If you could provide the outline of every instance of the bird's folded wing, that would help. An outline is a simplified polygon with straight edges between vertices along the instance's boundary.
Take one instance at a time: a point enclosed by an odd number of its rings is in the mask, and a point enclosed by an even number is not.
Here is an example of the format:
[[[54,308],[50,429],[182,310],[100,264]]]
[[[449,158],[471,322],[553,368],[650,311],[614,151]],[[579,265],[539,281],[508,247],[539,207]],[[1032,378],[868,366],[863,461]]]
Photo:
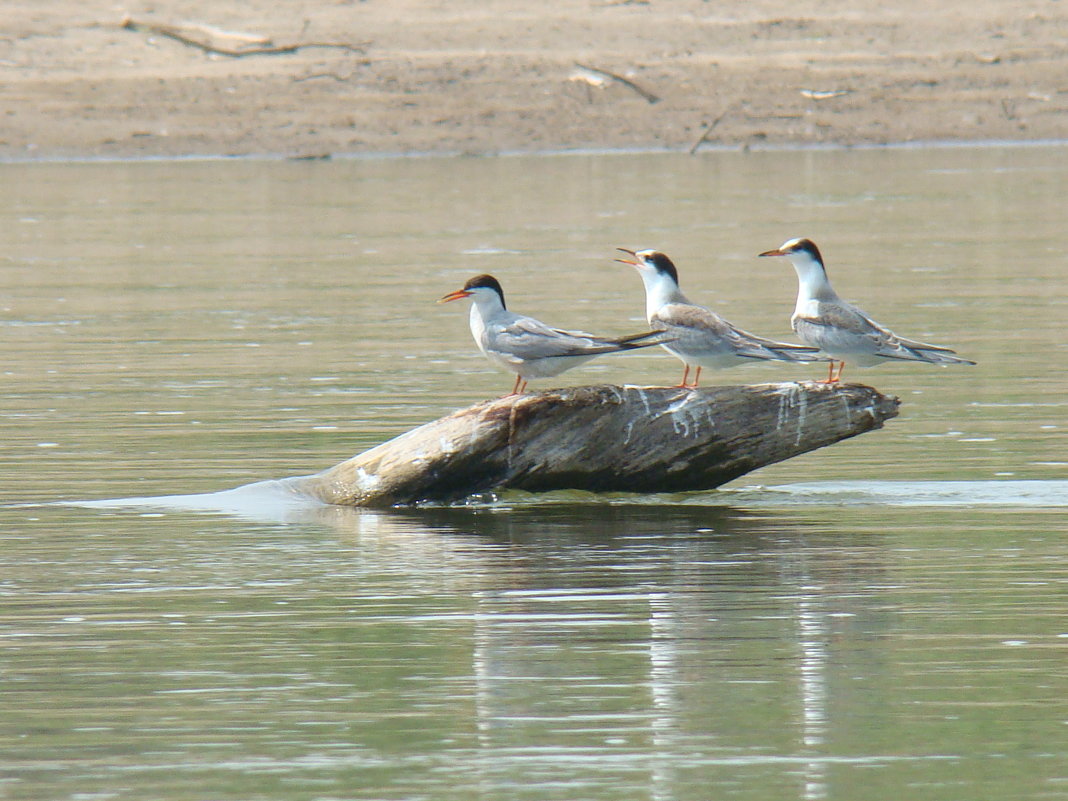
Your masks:
[[[826,327],[828,330],[827,339],[862,339],[868,342],[867,350],[873,355],[888,359],[931,361],[938,361],[937,354],[952,354],[956,352],[947,347],[932,345],[900,337],[855,308],[834,305],[820,308],[820,318],[801,318],[806,324]]]
[[[838,325],[847,326],[851,324],[854,331],[868,339],[874,343],[873,354],[884,358],[910,360],[929,360],[923,351],[931,351],[945,353],[954,353],[951,349],[940,346],[931,345],[899,336],[890,330],[882,326],[857,309],[850,308],[842,310]]]
[[[941,346],[935,346],[913,340],[904,339],[892,334],[881,343],[875,354],[890,359],[926,361],[933,363],[956,363],[973,364],[976,363],[956,356],[954,350]]]
[[[550,329],[553,333],[565,336],[570,337],[594,340],[599,340],[603,338],[587,332],[574,330],[556,329]]]
[[[757,348],[762,350],[789,351],[801,354],[813,354],[818,352],[820,348],[804,345],[777,341],[755,335],[738,328],[734,328],[735,335],[739,338],[739,344],[743,343],[748,347]]]
[[[662,326],[668,330],[675,329],[681,329],[678,333],[682,334],[693,333],[724,337],[728,336],[732,326],[725,320],[709,309],[698,305],[673,303],[661,306],[653,316],[650,321],[653,326]]]
[[[795,331],[799,324],[821,330],[817,336],[825,344],[837,341],[847,344],[851,339],[854,343],[859,339],[868,341],[867,350],[879,348],[888,338],[895,335],[883,328],[857,309],[847,306],[835,304],[820,304],[819,313],[816,317],[797,315],[793,318]]]
[[[519,361],[529,361],[543,358],[592,355],[617,349],[614,345],[600,343],[586,336],[571,332],[564,332],[553,329],[531,318],[518,320],[489,332],[489,347],[507,359]]]
[[[745,358],[768,358],[773,352],[792,351],[799,353],[816,353],[818,349],[805,346],[778,342],[753,335],[733,325],[714,312],[704,307],[694,305],[668,304],[661,308],[654,317],[654,323],[659,322],[667,326],[668,331],[677,330],[684,339],[687,334],[701,336],[728,344],[737,356]]]
[[[935,345],[905,338],[897,336],[896,339],[901,345],[907,348],[924,351],[931,351],[941,353],[956,354],[955,350],[948,347]]]

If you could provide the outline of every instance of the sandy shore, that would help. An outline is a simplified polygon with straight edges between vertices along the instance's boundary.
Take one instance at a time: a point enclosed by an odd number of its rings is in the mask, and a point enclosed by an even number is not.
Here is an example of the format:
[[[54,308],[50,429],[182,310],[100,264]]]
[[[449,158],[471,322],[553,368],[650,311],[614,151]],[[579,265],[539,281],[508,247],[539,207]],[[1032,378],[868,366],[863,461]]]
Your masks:
[[[700,0],[561,1],[533,5],[515,0],[315,0],[196,0],[132,3],[14,0],[5,4],[6,27],[0,36],[1,159],[266,154],[297,156],[361,153],[485,153],[583,148],[691,148],[700,140],[728,146],[887,143],[934,140],[1035,140],[1068,138],[1068,3],[1055,0],[972,0],[833,3],[817,0],[717,4]],[[243,53],[248,48],[283,52]]]

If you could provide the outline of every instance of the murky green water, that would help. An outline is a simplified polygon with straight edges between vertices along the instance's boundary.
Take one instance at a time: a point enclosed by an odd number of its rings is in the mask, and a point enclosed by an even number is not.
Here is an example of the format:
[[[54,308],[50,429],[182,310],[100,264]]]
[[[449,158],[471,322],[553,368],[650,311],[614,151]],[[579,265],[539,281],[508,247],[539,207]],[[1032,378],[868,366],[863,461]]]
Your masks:
[[[1068,267],[1063,246],[1068,150],[1037,148],[335,162],[0,165],[0,382],[0,797],[16,799],[917,799],[1068,799],[1068,344]],[[611,260],[615,246],[663,248],[677,260],[685,289],[749,330],[786,339],[796,283],[791,269],[754,255],[800,234],[819,242],[839,291],[903,334],[953,345],[981,365],[953,370],[894,364],[845,374],[903,398],[902,415],[882,430],[753,474],[717,493],[657,498],[509,497],[484,507],[386,511],[244,508],[236,515],[148,507],[41,505],[56,501],[209,492],[268,478],[316,472],[407,428],[511,387],[472,347],[464,309],[432,302],[479,271],[498,275],[513,307],[560,325],[623,333],[642,325],[643,293],[636,274]],[[593,363],[560,377],[567,383],[675,383],[682,373],[672,356],[648,351]],[[769,364],[707,377],[709,383],[808,378],[820,368]]]

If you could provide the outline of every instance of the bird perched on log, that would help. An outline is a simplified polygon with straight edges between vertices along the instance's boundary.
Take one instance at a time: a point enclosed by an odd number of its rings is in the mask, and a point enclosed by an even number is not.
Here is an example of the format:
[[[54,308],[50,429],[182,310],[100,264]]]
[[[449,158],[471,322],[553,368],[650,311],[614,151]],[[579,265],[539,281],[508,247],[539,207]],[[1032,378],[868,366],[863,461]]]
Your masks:
[[[645,285],[647,318],[651,327],[664,331],[675,339],[669,343],[662,343],[664,348],[681,360],[685,367],[680,387],[697,388],[702,367],[721,369],[761,360],[773,360],[797,362],[823,361],[827,359],[818,355],[818,348],[775,341],[759,337],[736,327],[708,308],[691,302],[680,292],[677,269],[664,253],[649,249],[638,251],[616,248],[634,258],[615,260],[636,268]],[[696,368],[693,384],[686,383],[692,366]]]
[[[484,274],[469,279],[462,288],[446,295],[438,301],[442,303],[469,297],[473,299],[470,316],[471,332],[478,347],[491,362],[504,369],[516,373],[516,381],[510,394],[515,395],[524,391],[529,379],[555,376],[603,354],[648,347],[668,341],[661,331],[652,331],[616,338],[602,337],[586,333],[553,328],[531,317],[514,313],[506,308],[502,287],[495,277]]]
[[[792,327],[802,341],[818,348],[832,358],[827,383],[839,383],[846,362],[859,366],[870,366],[886,360],[918,361],[935,364],[975,364],[975,362],[956,356],[952,349],[900,337],[877,323],[856,307],[840,298],[828,279],[821,254],[814,242],[805,238],[796,238],[787,241],[779,248],[761,253],[761,257],[785,256],[790,260],[798,276],[799,287],[795,308],[791,320]],[[839,360],[836,373],[834,360]]]

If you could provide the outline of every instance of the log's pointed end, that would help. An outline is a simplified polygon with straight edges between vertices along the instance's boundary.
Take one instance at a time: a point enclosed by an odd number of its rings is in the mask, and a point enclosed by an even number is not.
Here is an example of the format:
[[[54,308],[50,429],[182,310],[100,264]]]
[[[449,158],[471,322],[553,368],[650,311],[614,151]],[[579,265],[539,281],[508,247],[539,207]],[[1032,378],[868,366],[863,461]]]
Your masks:
[[[882,427],[885,422],[899,415],[900,398],[890,395],[885,395],[872,386],[856,383],[843,384],[818,381],[802,381],[751,386],[751,390],[758,394],[768,393],[770,397],[777,398],[776,429],[795,427],[796,452],[787,454],[791,456]]]
[[[859,391],[864,392],[871,398],[871,403],[864,407],[866,412],[871,416],[873,423],[872,428],[881,428],[884,422],[898,416],[901,403],[899,396],[885,395],[872,387],[858,384],[846,385]]]
[[[767,385],[771,387],[778,387],[779,391],[788,394],[797,392],[799,387],[813,399],[840,398],[850,411],[851,415],[857,416],[862,420],[866,418],[871,424],[866,430],[881,428],[884,422],[898,415],[901,402],[897,396],[885,395],[873,387],[865,384],[853,383],[844,384],[819,381],[801,381]]]

